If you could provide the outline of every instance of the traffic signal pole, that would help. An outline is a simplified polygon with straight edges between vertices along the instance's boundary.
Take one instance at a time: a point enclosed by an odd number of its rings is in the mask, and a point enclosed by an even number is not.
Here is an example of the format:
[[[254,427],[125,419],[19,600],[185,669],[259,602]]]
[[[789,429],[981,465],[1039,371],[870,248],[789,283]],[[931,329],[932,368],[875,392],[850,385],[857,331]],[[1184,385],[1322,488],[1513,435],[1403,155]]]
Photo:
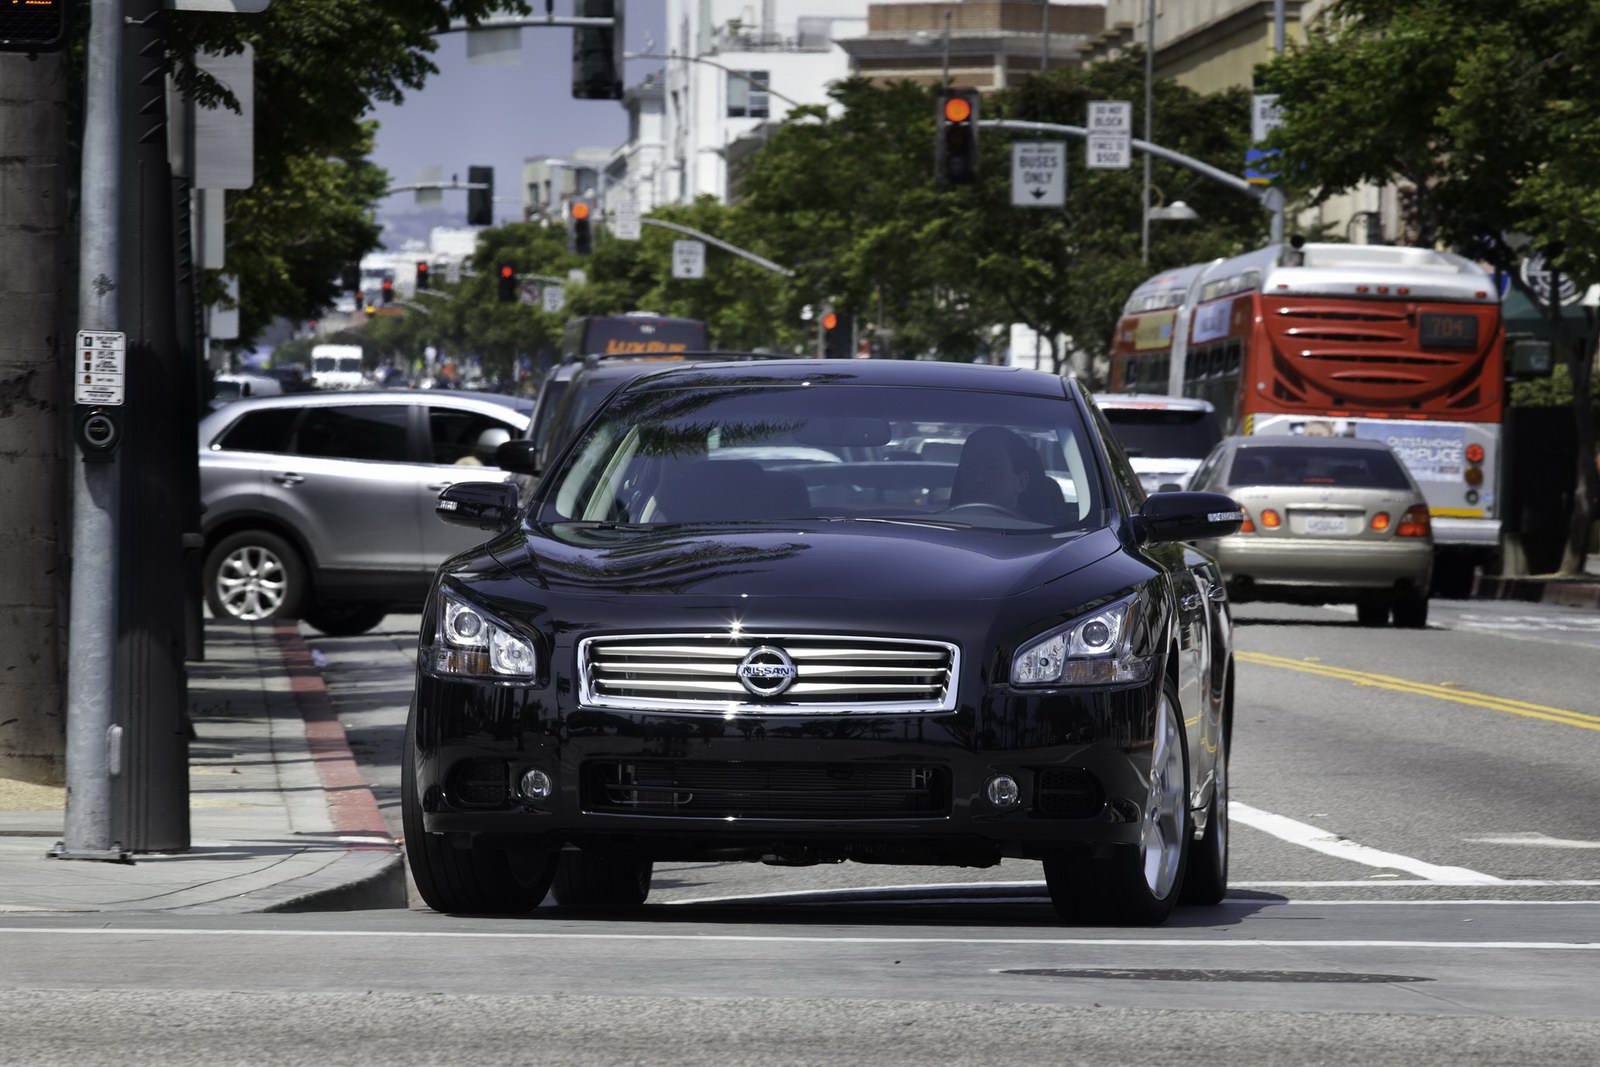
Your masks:
[[[67,692],[66,796],[64,836],[50,854],[63,859],[126,861],[128,852],[116,839],[113,818],[113,777],[120,773],[122,738],[115,714],[117,623],[117,563],[120,462],[87,463],[74,455],[72,565]],[[81,182],[79,302],[82,329],[115,332],[119,322],[122,59],[123,0],[91,0]]]
[[[641,217],[641,224],[662,228],[693,237],[728,252],[765,269],[786,277],[795,277],[795,272],[749,251],[687,226],[653,218]]]
[[[1159,158],[1194,171],[1233,190],[1255,199],[1264,209],[1271,213],[1271,243],[1280,243],[1283,239],[1283,192],[1275,187],[1261,188],[1236,175],[1231,174],[1193,157],[1140,139],[1131,139],[1131,147],[1151,157]],[[978,121],[980,127],[1022,132],[1059,134],[1086,140],[1089,132],[1083,127],[1062,124],[1002,119]]]

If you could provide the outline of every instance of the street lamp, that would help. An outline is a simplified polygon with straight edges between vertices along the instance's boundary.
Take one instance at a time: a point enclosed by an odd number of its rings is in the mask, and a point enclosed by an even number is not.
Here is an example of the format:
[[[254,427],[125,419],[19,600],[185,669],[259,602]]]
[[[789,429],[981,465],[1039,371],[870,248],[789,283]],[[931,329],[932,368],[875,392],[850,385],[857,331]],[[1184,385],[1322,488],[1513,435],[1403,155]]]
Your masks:
[[[1148,218],[1152,221],[1194,221],[1200,218],[1199,214],[1182,200],[1178,200],[1169,205],[1152,207],[1148,213]]]

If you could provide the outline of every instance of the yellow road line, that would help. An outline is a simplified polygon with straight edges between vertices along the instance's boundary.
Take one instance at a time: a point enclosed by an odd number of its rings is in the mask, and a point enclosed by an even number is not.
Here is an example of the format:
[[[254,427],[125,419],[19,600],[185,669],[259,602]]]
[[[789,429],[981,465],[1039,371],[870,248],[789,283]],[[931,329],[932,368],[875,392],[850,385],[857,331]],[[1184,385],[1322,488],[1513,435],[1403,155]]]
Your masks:
[[[1322,663],[1251,652],[1238,652],[1235,659],[1245,663],[1291,670],[1328,678],[1497,711],[1507,714],[1553,722],[1585,729],[1600,731],[1600,716],[1481,693],[1390,676],[1335,667]]]

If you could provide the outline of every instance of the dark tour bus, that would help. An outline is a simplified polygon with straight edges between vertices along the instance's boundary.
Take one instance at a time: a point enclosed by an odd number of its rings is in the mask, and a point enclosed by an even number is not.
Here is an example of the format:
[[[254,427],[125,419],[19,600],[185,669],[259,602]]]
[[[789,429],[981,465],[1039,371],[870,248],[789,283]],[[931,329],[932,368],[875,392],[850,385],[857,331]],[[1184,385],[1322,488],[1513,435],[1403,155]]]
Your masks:
[[[710,346],[706,323],[694,320],[659,316],[647,313],[629,313],[618,316],[589,316],[569,321],[565,328],[562,347],[562,356],[611,355],[637,354],[649,355],[708,350]]]

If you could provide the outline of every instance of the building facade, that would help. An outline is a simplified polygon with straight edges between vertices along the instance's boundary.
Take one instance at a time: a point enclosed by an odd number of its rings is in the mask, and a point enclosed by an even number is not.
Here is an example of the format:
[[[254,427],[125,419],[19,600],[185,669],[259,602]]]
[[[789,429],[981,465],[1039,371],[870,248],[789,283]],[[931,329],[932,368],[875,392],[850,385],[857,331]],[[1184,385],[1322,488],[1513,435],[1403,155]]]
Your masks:
[[[1037,0],[957,0],[943,3],[907,0],[873,3],[868,7],[866,34],[837,41],[850,56],[854,72],[877,82],[908,80],[927,85],[951,84],[956,87],[992,91],[1002,89],[1012,80],[1048,68],[1078,64],[1105,25],[1105,7],[1097,3],[1041,3]]]
[[[628,113],[629,139],[611,153],[605,168],[603,204],[606,209],[613,210],[630,205],[643,214],[670,200],[667,178],[670,172],[665,163],[665,92],[660,73],[652,72],[642,82],[627,90],[622,104]]]
[[[600,196],[603,190],[603,176],[613,151],[602,147],[582,147],[563,157],[543,156],[529,157],[524,160],[521,183],[524,220],[562,218],[566,202],[576,196]]]

